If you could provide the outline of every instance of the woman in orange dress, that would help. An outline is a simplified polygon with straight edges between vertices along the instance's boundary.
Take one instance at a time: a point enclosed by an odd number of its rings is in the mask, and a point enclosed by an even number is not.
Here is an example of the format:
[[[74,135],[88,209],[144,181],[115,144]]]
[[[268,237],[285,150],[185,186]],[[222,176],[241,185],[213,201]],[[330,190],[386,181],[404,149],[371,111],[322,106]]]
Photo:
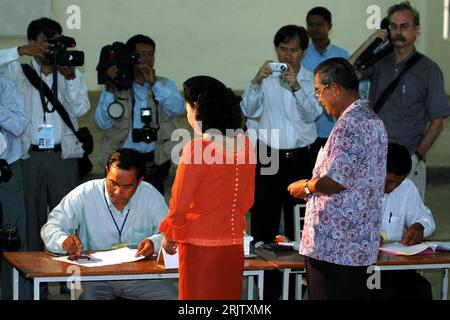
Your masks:
[[[184,91],[188,121],[196,133],[201,136],[192,140],[183,148],[172,191],[172,197],[169,204],[169,213],[160,225],[159,231],[165,236],[162,245],[168,253],[172,254],[179,250],[179,298],[184,300],[203,299],[223,300],[228,299],[241,299],[244,260],[243,243],[243,234],[246,229],[245,215],[253,204],[255,179],[255,158],[251,144],[242,129],[242,117],[238,100],[231,90],[218,80],[207,76],[198,76],[188,79],[184,84]]]

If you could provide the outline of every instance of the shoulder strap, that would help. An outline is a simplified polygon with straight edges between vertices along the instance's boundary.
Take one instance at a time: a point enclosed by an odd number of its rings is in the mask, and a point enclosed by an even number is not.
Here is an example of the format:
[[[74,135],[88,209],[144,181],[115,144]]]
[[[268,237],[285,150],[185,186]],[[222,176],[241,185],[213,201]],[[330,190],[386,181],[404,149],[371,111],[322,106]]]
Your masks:
[[[417,52],[407,61],[407,62],[404,68],[397,77],[397,78],[393,80],[383,92],[380,96],[380,97],[375,104],[373,108],[374,112],[378,114],[381,109],[386,102],[395,90],[399,83],[403,75],[417,63],[423,56],[423,55]]]
[[[29,81],[38,91],[42,88],[44,94],[48,101],[54,101],[53,94],[47,84],[40,78],[36,72],[30,65],[26,64],[22,64],[22,69],[25,75]],[[58,99],[55,108],[67,126],[73,131],[79,141],[78,133],[75,129],[66,110],[65,109]]]

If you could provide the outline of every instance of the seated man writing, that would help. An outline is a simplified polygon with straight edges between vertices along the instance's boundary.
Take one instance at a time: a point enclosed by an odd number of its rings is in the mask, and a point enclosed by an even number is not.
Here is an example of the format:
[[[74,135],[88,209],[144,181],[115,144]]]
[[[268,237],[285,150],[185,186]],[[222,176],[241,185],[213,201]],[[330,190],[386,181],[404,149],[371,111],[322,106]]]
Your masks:
[[[144,163],[139,152],[131,149],[119,149],[110,155],[106,164],[106,179],[101,179],[89,181],[79,186],[69,193],[51,212],[47,222],[41,229],[41,236],[47,249],[53,252],[81,255],[83,250],[108,250],[122,246],[137,247],[137,256],[143,255],[149,257],[159,250],[163,236],[156,233],[157,228],[167,213],[168,209],[163,197],[152,185],[143,181]],[[157,299],[176,299],[178,295],[175,287],[167,280],[140,280],[136,281],[95,281],[82,283],[83,291],[79,299],[86,300],[105,300],[119,297],[129,299],[140,299],[144,300]]]
[[[406,245],[413,245],[421,243],[425,237],[432,235],[435,230],[435,223],[429,208],[425,206],[414,183],[410,180],[407,177],[411,169],[411,158],[406,148],[398,144],[391,143],[388,145],[387,164],[387,171],[385,187],[385,194],[383,200],[383,214],[381,230],[383,240],[390,241],[398,241]],[[375,299],[427,299],[432,300],[431,285],[427,280],[414,270],[404,270],[400,271],[383,271],[381,274],[381,290],[372,290],[372,297]]]

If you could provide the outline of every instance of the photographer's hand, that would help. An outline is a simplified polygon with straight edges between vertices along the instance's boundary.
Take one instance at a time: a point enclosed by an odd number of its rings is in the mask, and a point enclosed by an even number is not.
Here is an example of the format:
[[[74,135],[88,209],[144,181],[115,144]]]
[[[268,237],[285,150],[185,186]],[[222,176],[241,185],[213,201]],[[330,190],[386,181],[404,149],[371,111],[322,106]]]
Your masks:
[[[155,84],[157,80],[155,72],[155,70],[151,67],[145,64],[139,64],[138,66],[144,77],[145,81],[151,83],[149,84],[153,85]]]
[[[297,75],[293,69],[288,63],[288,70],[285,71],[281,73],[281,78],[290,85],[293,91],[298,91],[301,87],[297,79]]]
[[[106,74],[105,85],[107,91],[113,93],[115,92],[116,88],[112,80],[116,79],[118,74],[118,69],[116,65],[112,65],[106,70]]]
[[[70,255],[81,255],[83,250],[83,246],[80,240],[76,234],[71,234],[66,238],[62,244],[62,248]]]
[[[28,44],[21,46],[18,47],[18,54],[21,56],[25,55],[35,57],[40,56],[38,57],[43,57],[45,53],[50,52],[50,46],[47,42],[39,43],[33,40],[30,40]]]
[[[272,71],[268,64],[274,61],[270,60],[268,60],[264,62],[264,63],[260,68],[252,81],[252,84],[256,86],[257,86],[261,85],[262,81],[266,78],[272,74]]]
[[[66,80],[72,80],[76,78],[75,67],[66,67],[60,66],[59,68],[58,66],[58,71],[63,75]]]

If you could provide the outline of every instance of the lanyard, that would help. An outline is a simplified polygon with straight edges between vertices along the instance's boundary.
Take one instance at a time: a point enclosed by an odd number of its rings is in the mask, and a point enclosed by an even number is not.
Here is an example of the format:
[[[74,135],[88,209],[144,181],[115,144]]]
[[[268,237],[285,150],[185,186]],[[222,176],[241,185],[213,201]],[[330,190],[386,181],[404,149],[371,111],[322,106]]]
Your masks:
[[[124,221],[120,229],[115,219],[107,201],[105,190],[106,186],[105,186],[104,190],[103,188],[104,198],[105,202],[112,219],[118,232],[119,236],[119,245],[122,241],[121,240],[121,235],[125,225],[127,221],[128,216],[130,212],[130,208],[129,208]]]
[[[43,109],[43,119],[45,124],[46,122],[46,113],[50,113],[54,112],[56,108],[54,106],[52,110],[51,111],[48,107],[49,102],[51,102],[48,99],[46,100],[43,93],[43,81],[44,81],[43,79],[40,83],[40,88],[39,93]],[[40,72],[41,77],[42,79],[42,69]]]

